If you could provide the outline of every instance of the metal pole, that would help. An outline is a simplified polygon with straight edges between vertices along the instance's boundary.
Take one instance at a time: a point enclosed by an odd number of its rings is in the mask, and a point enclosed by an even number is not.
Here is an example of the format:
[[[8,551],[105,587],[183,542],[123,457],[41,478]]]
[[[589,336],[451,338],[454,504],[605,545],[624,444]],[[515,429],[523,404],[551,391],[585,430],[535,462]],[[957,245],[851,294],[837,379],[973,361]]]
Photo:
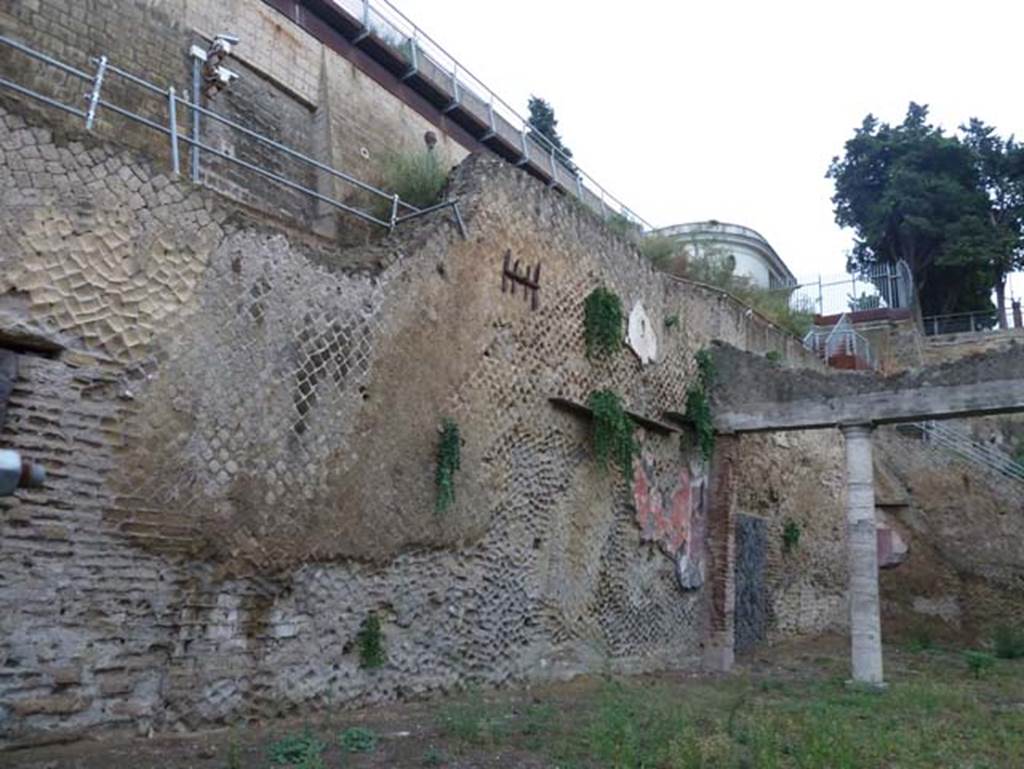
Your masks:
[[[819,275],[818,283],[819,289],[819,315],[824,315],[823,298],[823,293],[822,278],[820,272]]]
[[[180,176],[180,163],[176,109],[176,99],[174,86],[170,86],[168,90],[169,114],[169,124],[171,147],[172,173],[176,176]]]
[[[396,225],[399,200],[399,196],[396,192],[393,196],[389,224],[389,232],[393,231]]]
[[[107,67],[108,61],[106,56],[100,56],[98,67],[93,83],[91,92],[88,97],[88,107],[86,117],[85,126],[87,130],[92,130],[94,125],[97,107],[100,97],[100,92]]]
[[[193,142],[190,152],[191,178],[192,182],[198,183],[200,178],[200,151],[199,147],[200,137],[200,115],[199,110],[192,108],[192,119],[191,138]],[[201,78],[201,67],[199,58],[193,57],[192,86],[192,106],[198,108],[200,100]]]

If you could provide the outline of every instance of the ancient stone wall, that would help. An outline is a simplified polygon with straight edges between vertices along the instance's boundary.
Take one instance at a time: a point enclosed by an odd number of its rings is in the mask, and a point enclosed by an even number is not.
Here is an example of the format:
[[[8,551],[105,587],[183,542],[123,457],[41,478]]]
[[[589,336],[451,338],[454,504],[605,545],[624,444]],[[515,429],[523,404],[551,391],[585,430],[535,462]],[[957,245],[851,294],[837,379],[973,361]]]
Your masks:
[[[905,561],[892,570],[883,570],[881,583],[884,629],[911,637],[965,636],[973,641],[988,641],[998,624],[1024,624],[1024,557],[1019,546],[1023,507],[1021,485],[990,472],[939,447],[927,448],[917,436],[890,427],[875,431],[876,465],[884,469],[897,493],[883,493],[879,498],[888,519],[909,548]]]
[[[611,667],[630,670],[697,665],[708,633],[710,585],[700,577],[703,532],[710,530],[692,437],[658,427],[641,430],[647,493],[661,494],[661,521],[649,532],[637,522],[636,489],[615,471],[603,472],[591,456],[588,420],[550,404],[553,395],[581,404],[595,388],[614,388],[631,410],[650,418],[681,409],[697,351],[716,337],[755,351],[800,357],[800,345],[722,293],[658,275],[596,218],[501,161],[473,158],[460,168],[452,187],[463,202],[468,240],[442,212],[388,239],[350,251],[229,204],[220,195],[166,177],[162,160],[6,109],[0,113],[0,324],[20,329],[19,370],[1,440],[48,467],[48,486],[0,502],[0,733],[6,746],[117,725],[161,729],[415,695],[476,681],[493,685]],[[810,484],[815,468],[840,461],[835,440],[807,435],[781,447],[767,439],[747,441],[735,464],[778,491],[781,500],[744,499],[770,516],[819,516],[807,529],[808,566],[841,562],[841,545],[826,522],[842,520],[833,485]],[[583,299],[598,285],[616,290],[628,311],[641,303],[657,346],[655,362],[644,366],[628,348],[606,360],[588,360],[583,344]],[[829,572],[777,590],[777,632],[813,632],[838,622],[841,587]],[[436,513],[434,476],[439,424],[447,416],[458,422],[463,442],[454,507]],[[360,668],[355,635],[371,611],[382,619],[389,664],[377,672]],[[526,265],[542,265],[538,307],[501,287],[505,253]]]
[[[242,41],[225,64],[242,76],[230,88],[202,104],[231,120],[368,183],[381,184],[383,170],[390,157],[405,152],[425,152],[424,135],[429,129],[440,139],[436,152],[446,165],[454,165],[466,155],[465,149],[346,59],[332,51],[261,0],[165,0],[161,2],[102,0],[36,0],[12,3],[0,9],[0,32],[88,73],[96,71],[95,57],[106,55],[112,64],[162,87],[175,86],[183,98],[191,89],[190,45],[207,46],[212,35],[223,32],[237,34]],[[211,154],[201,154],[202,180],[237,200],[306,227],[314,223],[324,232],[341,236],[347,244],[364,240],[369,227],[349,217],[339,217],[332,207]],[[200,131],[203,142],[215,149],[353,205],[369,208],[380,199],[360,191],[350,184],[205,117]],[[89,84],[0,46],[0,69],[17,82],[79,108]],[[161,134],[100,108],[97,132],[164,158],[170,168],[169,141]],[[168,118],[166,101],[109,72],[103,84],[103,98],[166,126]],[[181,107],[177,116],[181,132],[190,131],[190,112]],[[188,146],[179,146],[187,174]],[[79,119],[68,117],[64,125],[77,126]]]

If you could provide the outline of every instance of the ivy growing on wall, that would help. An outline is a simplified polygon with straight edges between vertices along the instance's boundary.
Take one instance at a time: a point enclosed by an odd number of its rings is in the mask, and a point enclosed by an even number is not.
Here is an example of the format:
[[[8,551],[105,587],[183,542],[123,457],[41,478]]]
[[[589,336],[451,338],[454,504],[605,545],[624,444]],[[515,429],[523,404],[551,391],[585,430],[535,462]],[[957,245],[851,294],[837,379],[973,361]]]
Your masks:
[[[435,509],[438,514],[446,512],[455,501],[454,476],[456,471],[460,469],[460,446],[461,442],[458,425],[452,420],[447,418],[442,421],[441,436],[438,446],[435,478],[436,484],[436,496]]]
[[[610,463],[618,467],[626,479],[631,478],[634,457],[640,452],[634,437],[634,424],[623,408],[620,397],[612,390],[599,390],[591,393],[588,400],[588,405],[592,412],[592,436],[594,453],[602,468],[607,469]]]
[[[387,659],[384,647],[384,640],[379,618],[376,614],[371,612],[364,620],[356,637],[361,667],[370,669],[382,667]]]
[[[584,327],[587,356],[591,358],[598,357],[606,357],[618,351],[622,344],[624,318],[621,300],[613,291],[600,287],[595,289],[586,297],[584,305]]]
[[[714,382],[715,374],[713,358],[708,350],[699,350],[695,356],[697,367],[697,377],[693,384],[687,389],[685,418],[692,426],[701,455],[706,462],[711,459],[715,444],[715,435],[709,398],[709,392]]]

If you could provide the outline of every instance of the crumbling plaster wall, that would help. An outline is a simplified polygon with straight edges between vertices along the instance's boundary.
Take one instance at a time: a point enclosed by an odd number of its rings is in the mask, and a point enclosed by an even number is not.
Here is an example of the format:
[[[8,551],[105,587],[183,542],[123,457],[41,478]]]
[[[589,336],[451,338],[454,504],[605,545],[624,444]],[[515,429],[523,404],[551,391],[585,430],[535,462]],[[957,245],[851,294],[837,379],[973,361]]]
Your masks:
[[[49,485],[0,502],[0,730],[7,745],[107,726],[197,727],[241,717],[408,696],[476,681],[492,684],[612,668],[645,669],[696,665],[708,620],[707,589],[680,591],[671,559],[640,538],[626,482],[600,472],[589,454],[586,421],[550,408],[552,394],[582,401],[596,387],[617,388],[632,409],[651,416],[679,407],[694,372],[693,353],[716,337],[753,350],[799,355],[799,344],[718,292],[661,277],[591,215],[501,162],[475,158],[460,169],[453,191],[461,198],[470,236],[463,241],[443,213],[350,257],[326,242],[236,209],[213,193],[165,178],[159,164],[126,148],[51,129],[5,108],[0,115],[0,289],[5,317],[65,346],[63,355],[23,354],[3,438],[48,466]],[[659,362],[644,368],[626,349],[609,361],[587,361],[582,348],[582,303],[587,292],[603,283],[619,292],[627,308],[641,300],[658,332]],[[465,441],[455,507],[441,516],[433,511],[437,425],[446,414],[458,420]],[[499,289],[504,252],[543,268],[539,310]],[[371,610],[383,617],[389,665],[378,673],[360,670],[353,637]],[[809,437],[764,471],[839,461],[834,441]],[[645,449],[670,471],[694,461],[689,440],[644,433]],[[841,519],[828,487],[812,488],[822,517]],[[809,633],[839,619],[822,614],[787,626]],[[839,544],[830,537],[817,545],[840,560]],[[835,600],[841,588],[825,580],[815,587]]]

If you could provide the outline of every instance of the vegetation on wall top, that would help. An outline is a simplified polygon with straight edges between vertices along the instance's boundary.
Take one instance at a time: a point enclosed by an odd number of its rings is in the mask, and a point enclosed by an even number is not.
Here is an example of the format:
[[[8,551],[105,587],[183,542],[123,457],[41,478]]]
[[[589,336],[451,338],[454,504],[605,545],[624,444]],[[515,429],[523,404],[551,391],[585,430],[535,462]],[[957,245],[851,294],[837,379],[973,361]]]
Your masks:
[[[383,165],[383,185],[386,192],[398,194],[402,201],[421,208],[441,202],[444,189],[447,182],[448,164],[436,151],[425,150],[415,152],[395,153],[385,157]],[[388,201],[383,201],[384,206],[389,206]]]
[[[722,289],[782,328],[802,338],[813,324],[814,308],[792,297],[793,289],[765,289],[753,283],[747,276],[735,274],[735,261],[723,248],[705,243],[689,243],[665,236],[651,235],[639,242],[640,251],[655,268],[674,276]]]
[[[618,467],[626,479],[632,476],[633,459],[640,451],[634,437],[635,426],[630,418],[624,411],[620,397],[614,392],[608,389],[591,392],[587,404],[592,412],[592,435],[594,454],[603,469],[607,469],[610,463]]]
[[[591,358],[598,357],[607,357],[618,351],[622,345],[624,321],[623,307],[620,298],[611,290],[601,287],[595,289],[585,298],[584,309],[584,330],[587,356]]]

